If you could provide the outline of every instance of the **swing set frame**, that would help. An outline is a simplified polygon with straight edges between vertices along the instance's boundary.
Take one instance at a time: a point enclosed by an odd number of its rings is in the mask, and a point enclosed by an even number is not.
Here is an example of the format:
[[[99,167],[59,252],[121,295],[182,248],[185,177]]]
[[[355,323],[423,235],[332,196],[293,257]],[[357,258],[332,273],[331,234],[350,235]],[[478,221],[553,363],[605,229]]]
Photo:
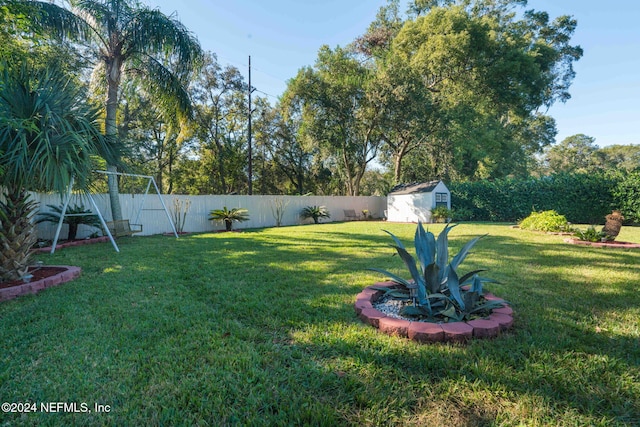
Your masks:
[[[153,176],[98,170],[93,171],[105,175],[113,175],[146,179],[148,180],[145,192],[143,195],[138,211],[135,218],[134,223],[138,223],[142,210],[144,210],[144,203],[152,184],[159,199],[168,221],[176,238],[179,238],[175,225],[161,195],[160,191]],[[66,212],[72,196],[72,191],[74,180],[72,176],[63,202],[63,206],[59,221],[56,230],[50,254],[54,254],[64,220],[65,216],[78,216],[87,214],[67,214]],[[120,252],[119,248],[95,200],[89,191],[85,189],[84,194],[90,201],[101,223],[104,232],[109,238],[116,252]]]

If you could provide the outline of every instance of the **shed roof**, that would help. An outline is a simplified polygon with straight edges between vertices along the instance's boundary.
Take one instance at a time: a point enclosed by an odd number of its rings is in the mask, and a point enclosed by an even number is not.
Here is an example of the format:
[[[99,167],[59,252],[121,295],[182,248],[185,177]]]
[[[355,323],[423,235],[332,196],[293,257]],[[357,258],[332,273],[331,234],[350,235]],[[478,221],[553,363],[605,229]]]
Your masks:
[[[400,184],[393,187],[389,194],[393,194],[398,195],[404,194],[425,193],[432,192],[441,181],[437,180],[433,181],[420,183]]]

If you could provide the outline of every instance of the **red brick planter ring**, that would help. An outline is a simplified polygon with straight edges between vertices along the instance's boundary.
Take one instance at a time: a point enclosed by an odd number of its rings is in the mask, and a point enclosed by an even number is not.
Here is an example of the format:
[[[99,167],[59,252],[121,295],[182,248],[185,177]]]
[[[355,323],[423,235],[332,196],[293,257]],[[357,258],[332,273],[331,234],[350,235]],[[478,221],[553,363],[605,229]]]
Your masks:
[[[46,266],[49,267],[56,267],[64,270],[57,274],[35,281],[15,286],[0,289],[0,301],[9,300],[24,295],[37,293],[47,288],[68,282],[80,276],[82,268],[73,266]]]
[[[440,342],[450,342],[459,343],[474,338],[491,338],[508,329],[513,325],[513,310],[508,306],[494,310],[489,319],[478,319],[466,322],[455,322],[438,324],[434,323],[404,320],[390,317],[373,307],[373,303],[384,293],[372,287],[392,287],[397,285],[393,282],[382,282],[366,288],[356,296],[356,301],[354,307],[358,316],[363,322],[375,327],[386,334],[408,338],[421,343]],[[485,294],[486,299],[499,299],[490,294]]]
[[[640,249],[640,244],[628,242],[619,241],[603,242],[592,242],[579,240],[579,239],[568,238],[563,241],[571,244],[588,246],[604,248],[611,248],[634,249]]]

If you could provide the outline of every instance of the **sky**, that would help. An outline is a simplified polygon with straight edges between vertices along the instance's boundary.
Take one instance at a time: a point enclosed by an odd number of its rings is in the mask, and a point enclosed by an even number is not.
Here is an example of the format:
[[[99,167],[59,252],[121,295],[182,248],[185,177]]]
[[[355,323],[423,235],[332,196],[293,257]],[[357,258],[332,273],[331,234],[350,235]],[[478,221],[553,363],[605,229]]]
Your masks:
[[[259,96],[267,96],[273,104],[284,91],[288,80],[294,77],[300,68],[313,65],[319,48],[325,44],[333,48],[347,45],[365,32],[385,0],[182,0],[141,0],[151,8],[157,8],[167,15],[174,14],[198,39],[204,50],[216,53],[220,64],[236,66],[247,80],[249,56],[251,56],[251,82]],[[584,51],[583,57],[573,65],[577,74],[570,89],[572,98],[564,104],[557,103],[545,112],[556,119],[558,133],[556,137],[557,143],[574,134],[583,134],[595,138],[595,144],[602,147],[614,144],[640,144],[640,0],[529,0],[527,8],[548,12],[551,18],[563,15],[572,15],[578,22],[571,44],[581,46]]]

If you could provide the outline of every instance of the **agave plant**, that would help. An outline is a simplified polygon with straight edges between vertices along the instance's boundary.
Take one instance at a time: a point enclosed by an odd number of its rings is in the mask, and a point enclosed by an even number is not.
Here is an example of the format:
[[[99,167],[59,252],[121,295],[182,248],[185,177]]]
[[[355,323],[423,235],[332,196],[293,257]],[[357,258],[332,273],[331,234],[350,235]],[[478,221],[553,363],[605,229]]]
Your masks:
[[[232,231],[232,224],[234,221],[239,222],[249,221],[249,217],[248,210],[244,208],[232,208],[230,211],[226,206],[222,209],[218,209],[210,211],[209,220],[222,221],[226,224],[225,225],[226,231]]]
[[[68,206],[62,223],[68,224],[68,240],[75,240],[77,235],[78,225],[83,224],[93,227],[100,228],[101,224],[99,217],[83,206],[73,205],[75,206]],[[49,212],[39,213],[36,223],[46,222],[59,223],[63,206],[47,205],[52,210]]]
[[[418,262],[407,250],[401,241],[393,234],[385,230],[393,239],[395,243],[394,247],[407,267],[411,275],[410,281],[385,270],[374,268],[369,269],[382,273],[398,284],[397,288],[382,288],[390,297],[408,300],[413,302],[402,309],[401,314],[408,317],[416,317],[433,321],[461,321],[490,314],[492,309],[502,307],[506,302],[502,300],[488,300],[484,298],[483,283],[496,281],[478,275],[482,270],[475,270],[460,276],[457,271],[458,266],[463,262],[471,249],[482,236],[477,237],[466,243],[460,251],[449,261],[448,233],[456,225],[447,225],[436,239],[432,233],[425,231],[421,223],[418,223],[414,240],[415,249]]]
[[[303,220],[304,219],[312,218],[315,224],[318,224],[321,218],[330,218],[330,214],[328,210],[327,210],[325,206],[307,206],[301,211],[300,216]]]

